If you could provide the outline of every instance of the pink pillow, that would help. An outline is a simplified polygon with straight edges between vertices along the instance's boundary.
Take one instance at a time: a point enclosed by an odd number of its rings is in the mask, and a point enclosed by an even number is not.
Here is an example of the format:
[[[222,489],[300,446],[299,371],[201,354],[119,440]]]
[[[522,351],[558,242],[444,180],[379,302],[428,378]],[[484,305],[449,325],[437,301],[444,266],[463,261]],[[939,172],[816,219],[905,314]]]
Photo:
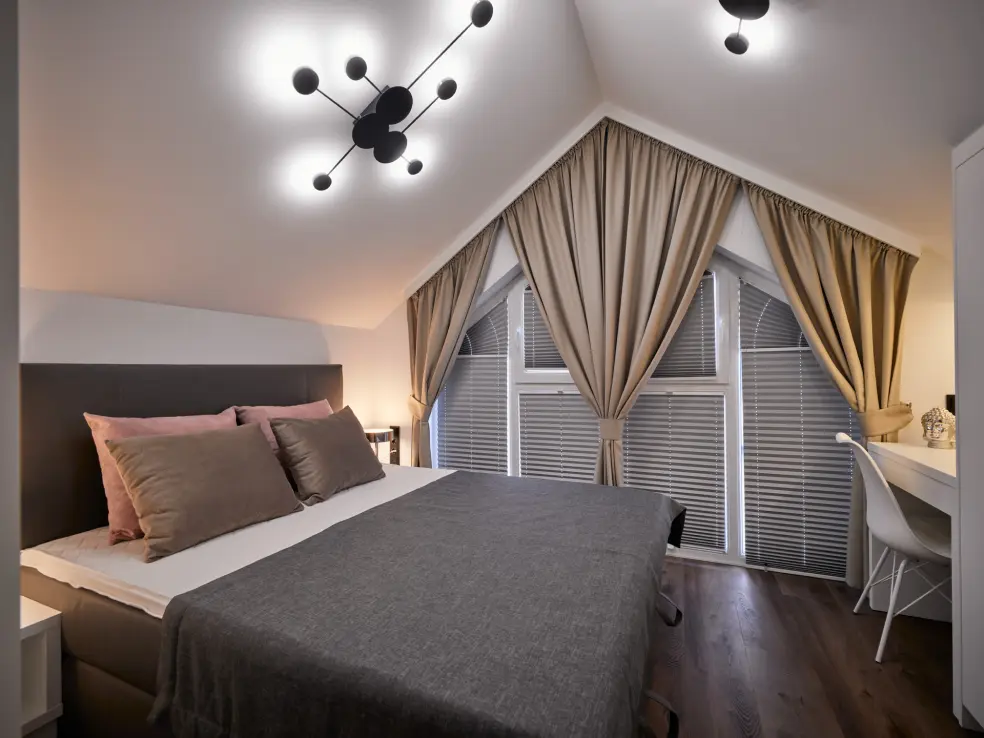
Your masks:
[[[320,419],[332,415],[333,411],[327,400],[321,400],[310,403],[290,406],[236,406],[235,411],[240,425],[259,424],[271,447],[275,452],[279,452],[279,446],[270,426],[270,420],[276,418],[313,419]]]
[[[101,416],[84,413],[85,418],[90,427],[100,463],[107,502],[111,544],[140,538],[144,535],[140,528],[138,518],[116,464],[105,442],[140,436],[171,435],[182,435],[236,427],[236,414],[234,408],[229,408],[220,414],[210,415],[146,418],[118,418]]]

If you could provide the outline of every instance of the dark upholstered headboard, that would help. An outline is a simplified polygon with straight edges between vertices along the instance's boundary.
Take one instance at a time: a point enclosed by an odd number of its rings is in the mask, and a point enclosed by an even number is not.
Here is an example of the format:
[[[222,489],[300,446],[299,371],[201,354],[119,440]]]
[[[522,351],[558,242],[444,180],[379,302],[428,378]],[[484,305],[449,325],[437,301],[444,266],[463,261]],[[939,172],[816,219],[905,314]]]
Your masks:
[[[95,447],[83,412],[120,417],[150,417],[217,413],[233,405],[288,405],[327,399],[336,410],[342,406],[342,367],[337,365],[301,366],[244,366],[21,364],[21,546],[27,548],[54,539],[107,525],[107,509]]]

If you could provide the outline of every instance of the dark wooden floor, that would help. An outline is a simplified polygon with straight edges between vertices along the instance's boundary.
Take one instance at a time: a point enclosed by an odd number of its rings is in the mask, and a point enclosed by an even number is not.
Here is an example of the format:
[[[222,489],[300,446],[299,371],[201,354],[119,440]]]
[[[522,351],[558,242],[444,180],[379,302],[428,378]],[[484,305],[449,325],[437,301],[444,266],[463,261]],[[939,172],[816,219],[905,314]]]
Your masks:
[[[681,717],[681,738],[747,737],[782,738],[942,738],[978,735],[961,730],[951,712],[951,626],[903,616],[894,622],[883,664],[873,662],[884,616],[867,609],[857,616],[851,612],[859,592],[835,582],[731,567],[669,561],[664,580],[665,591],[684,610],[684,620],[676,629],[660,626],[653,688],[672,703]]]

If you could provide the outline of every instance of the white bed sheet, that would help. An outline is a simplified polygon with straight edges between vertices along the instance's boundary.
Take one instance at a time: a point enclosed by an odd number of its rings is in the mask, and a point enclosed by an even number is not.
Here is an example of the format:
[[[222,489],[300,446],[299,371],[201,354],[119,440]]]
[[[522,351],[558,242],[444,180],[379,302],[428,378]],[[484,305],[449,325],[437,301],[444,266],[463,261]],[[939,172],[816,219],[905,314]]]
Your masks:
[[[343,491],[320,503],[293,514],[236,531],[151,563],[143,562],[144,542],[139,540],[115,545],[108,544],[108,528],[100,528],[46,543],[21,552],[21,564],[35,569],[45,576],[81,589],[87,589],[160,618],[171,598],[201,586],[315,535],[331,526],[410,492],[452,472],[445,470],[425,469],[385,465],[387,476],[383,479]]]

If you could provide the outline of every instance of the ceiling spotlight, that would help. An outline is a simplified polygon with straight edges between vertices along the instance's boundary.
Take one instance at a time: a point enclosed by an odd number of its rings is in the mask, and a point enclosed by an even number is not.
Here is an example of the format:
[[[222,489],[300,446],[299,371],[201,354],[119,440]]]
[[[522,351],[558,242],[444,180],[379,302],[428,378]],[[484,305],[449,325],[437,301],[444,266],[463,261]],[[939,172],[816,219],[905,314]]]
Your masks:
[[[436,102],[449,100],[457,92],[457,83],[451,78],[443,79],[438,86],[435,97],[401,130],[389,129],[405,120],[413,110],[414,101],[411,89],[434,65],[471,27],[482,28],[488,25],[493,15],[493,4],[488,0],[480,0],[472,6],[469,23],[408,86],[378,87],[367,75],[368,65],[362,57],[354,56],[346,61],[345,74],[353,81],[365,80],[375,90],[376,95],[358,117],[320,89],[320,77],[313,69],[306,67],[298,69],[293,75],[293,87],[299,94],[310,95],[317,92],[351,118],[353,122],[352,136],[353,144],[328,172],[317,175],[313,182],[316,190],[325,191],[332,185],[331,175],[355,148],[371,149],[376,160],[381,163],[391,163],[403,157],[408,144],[406,133]],[[411,175],[419,174],[423,167],[422,161],[416,159],[408,161],[407,170]]]
[[[742,22],[747,21],[761,19],[768,11],[770,7],[770,0],[718,0],[724,10],[739,20],[737,31],[725,38],[725,46],[732,54],[741,55],[746,53],[749,47],[749,41],[741,32]]]

